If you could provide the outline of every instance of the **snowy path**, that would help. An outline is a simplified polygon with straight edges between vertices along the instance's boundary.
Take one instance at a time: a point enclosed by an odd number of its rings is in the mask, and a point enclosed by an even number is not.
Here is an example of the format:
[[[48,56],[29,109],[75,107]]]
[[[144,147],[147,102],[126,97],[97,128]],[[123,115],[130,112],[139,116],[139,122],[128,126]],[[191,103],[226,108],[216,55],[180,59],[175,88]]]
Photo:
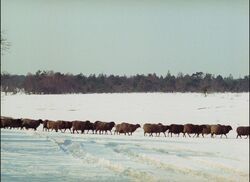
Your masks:
[[[237,181],[249,181],[249,155],[249,140],[244,139],[238,140],[231,138],[230,139],[210,138],[192,138],[144,137],[138,132],[132,137],[125,136],[97,135],[88,134],[84,135],[78,134],[73,135],[69,133],[41,132],[12,130],[1,129],[1,163],[2,171],[1,176],[3,181],[22,181],[28,177],[29,181],[37,180],[44,181],[57,181],[65,179],[69,181],[153,181]]]

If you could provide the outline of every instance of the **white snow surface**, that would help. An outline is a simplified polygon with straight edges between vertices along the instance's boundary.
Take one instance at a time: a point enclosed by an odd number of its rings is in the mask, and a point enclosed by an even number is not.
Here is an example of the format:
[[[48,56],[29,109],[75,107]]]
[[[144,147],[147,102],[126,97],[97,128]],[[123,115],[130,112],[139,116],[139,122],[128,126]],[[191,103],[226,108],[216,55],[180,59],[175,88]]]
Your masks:
[[[80,94],[58,95],[27,95],[23,94],[7,95],[1,93],[1,115],[17,118],[49,119],[54,120],[89,120],[93,122],[97,120],[106,121],[137,123],[141,124],[148,123],[159,123],[168,124],[175,123],[184,124],[188,123],[201,124],[230,124],[234,129],[228,134],[228,138],[213,137],[207,136],[198,138],[177,136],[169,137],[153,137],[143,136],[143,131],[140,127],[132,136],[116,135],[79,134],[72,134],[68,131],[64,133],[58,132],[43,132],[41,126],[36,130],[1,129],[1,181],[145,181],[242,181],[249,182],[249,139],[236,139],[236,127],[249,125],[249,93],[218,93],[210,94],[206,97],[199,93],[141,93],[119,94]]]

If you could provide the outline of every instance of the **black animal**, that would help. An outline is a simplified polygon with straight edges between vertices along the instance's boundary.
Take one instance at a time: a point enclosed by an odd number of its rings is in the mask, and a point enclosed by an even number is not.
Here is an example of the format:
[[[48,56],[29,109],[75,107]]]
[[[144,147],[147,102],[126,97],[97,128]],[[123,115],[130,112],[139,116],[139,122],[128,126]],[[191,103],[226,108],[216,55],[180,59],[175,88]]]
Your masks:
[[[237,127],[236,131],[237,133],[237,137],[236,138],[240,137],[241,139],[241,136],[248,136],[245,138],[248,138],[250,134],[250,126],[239,126],[241,127]]]
[[[170,132],[172,138],[172,134],[178,134],[178,136],[179,138],[179,134],[182,133],[183,133],[184,129],[184,125],[172,124],[169,126],[169,130],[168,135]]]
[[[112,136],[112,130],[111,132],[112,128],[116,125],[115,124],[114,122],[108,122],[96,121],[94,124],[96,132],[96,134],[99,130],[99,134],[103,134],[104,131],[106,135],[108,131],[111,133]]]
[[[34,129],[36,131],[40,124],[44,123],[43,122],[41,119],[37,120],[29,119],[22,119],[22,124],[21,129],[25,128],[26,129]]]
[[[72,128],[74,134],[75,130],[78,134],[78,130],[80,130],[82,134],[83,134],[85,130],[88,130],[90,125],[90,121],[86,120],[88,121],[82,122],[84,121],[73,121],[72,124]]]

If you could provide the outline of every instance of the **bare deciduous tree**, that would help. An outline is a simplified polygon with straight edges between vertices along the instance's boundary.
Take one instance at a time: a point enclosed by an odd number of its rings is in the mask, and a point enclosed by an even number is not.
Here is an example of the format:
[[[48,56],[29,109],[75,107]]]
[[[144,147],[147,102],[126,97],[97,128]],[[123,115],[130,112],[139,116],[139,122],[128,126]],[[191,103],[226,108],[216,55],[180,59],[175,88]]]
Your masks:
[[[10,45],[10,41],[9,43],[6,38],[4,36],[2,32],[1,33],[1,55],[3,55],[5,51],[9,49]]]

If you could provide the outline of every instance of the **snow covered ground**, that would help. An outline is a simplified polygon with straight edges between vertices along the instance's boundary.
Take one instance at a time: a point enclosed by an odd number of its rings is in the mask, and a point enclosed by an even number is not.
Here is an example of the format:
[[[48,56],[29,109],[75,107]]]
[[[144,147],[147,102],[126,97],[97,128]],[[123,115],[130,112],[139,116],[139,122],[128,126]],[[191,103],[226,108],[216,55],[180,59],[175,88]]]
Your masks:
[[[193,93],[134,93],[132,94],[89,94],[81,95],[77,94],[69,95],[7,95],[1,94],[1,115],[6,116],[40,119],[63,120],[95,120],[136,123],[142,124],[147,122],[168,124],[175,123],[190,123],[207,124],[214,123],[229,124],[234,128],[228,135],[228,139],[217,137],[212,139],[209,135],[204,138],[162,137],[144,137],[141,128],[136,131],[133,136],[116,135],[74,134],[57,132],[43,132],[41,127],[36,131],[25,131],[1,129],[1,181],[59,181],[63,180],[70,181],[198,181],[249,181],[249,139],[236,139],[236,127],[240,125],[249,125],[249,93],[234,93],[210,94],[205,98],[203,94]]]

